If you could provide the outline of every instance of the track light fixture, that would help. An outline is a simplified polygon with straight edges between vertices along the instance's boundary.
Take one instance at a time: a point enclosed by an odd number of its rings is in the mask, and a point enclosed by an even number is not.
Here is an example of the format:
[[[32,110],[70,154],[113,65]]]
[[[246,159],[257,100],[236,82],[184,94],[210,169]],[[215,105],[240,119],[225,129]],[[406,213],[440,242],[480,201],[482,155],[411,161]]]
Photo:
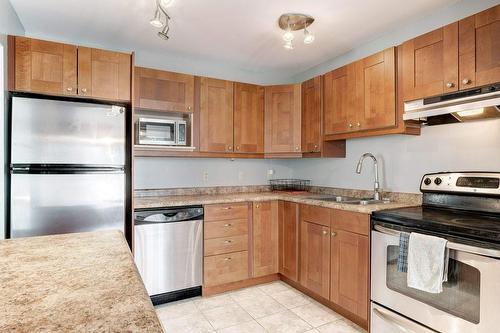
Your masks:
[[[168,34],[169,32],[169,25],[170,17],[163,6],[169,6],[172,2],[172,0],[156,0],[156,7],[153,18],[149,21],[151,25],[156,28],[161,28],[162,30],[158,32],[158,36],[163,39],[168,40],[169,38]]]
[[[315,37],[307,28],[314,22],[314,18],[310,16],[303,14],[292,13],[288,13],[280,16],[278,23],[280,28],[285,31],[282,37],[284,42],[283,47],[288,50],[294,50],[293,42],[294,38],[293,31],[304,30],[304,40],[303,40],[305,44],[310,44],[314,41]]]

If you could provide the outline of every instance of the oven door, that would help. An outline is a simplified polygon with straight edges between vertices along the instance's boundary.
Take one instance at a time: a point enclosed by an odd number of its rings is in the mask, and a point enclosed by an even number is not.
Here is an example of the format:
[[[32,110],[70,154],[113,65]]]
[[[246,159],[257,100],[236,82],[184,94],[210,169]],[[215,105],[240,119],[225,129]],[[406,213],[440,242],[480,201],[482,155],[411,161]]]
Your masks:
[[[401,314],[432,329],[445,333],[465,332],[470,333],[482,333],[498,331],[499,322],[498,313],[500,306],[500,260],[490,257],[463,251],[450,250],[449,274],[448,281],[444,283],[442,294],[432,294],[408,287],[406,283],[406,273],[397,272],[397,260],[399,249],[399,237],[393,234],[372,230],[371,264],[371,296],[373,301]],[[377,315],[372,312],[372,318]]]
[[[176,121],[167,120],[163,119],[145,118],[140,118],[138,122],[138,134],[139,144],[152,145],[177,145],[177,128]]]

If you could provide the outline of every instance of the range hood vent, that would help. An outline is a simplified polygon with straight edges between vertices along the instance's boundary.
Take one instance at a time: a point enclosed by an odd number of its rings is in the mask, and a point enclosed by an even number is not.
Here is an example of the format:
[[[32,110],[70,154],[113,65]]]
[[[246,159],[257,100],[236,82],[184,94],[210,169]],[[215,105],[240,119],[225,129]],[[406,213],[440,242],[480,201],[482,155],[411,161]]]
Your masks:
[[[403,120],[416,120],[420,122],[424,125],[435,125],[471,121],[483,119],[500,118],[500,83],[476,88],[468,90],[413,101],[405,102]]]

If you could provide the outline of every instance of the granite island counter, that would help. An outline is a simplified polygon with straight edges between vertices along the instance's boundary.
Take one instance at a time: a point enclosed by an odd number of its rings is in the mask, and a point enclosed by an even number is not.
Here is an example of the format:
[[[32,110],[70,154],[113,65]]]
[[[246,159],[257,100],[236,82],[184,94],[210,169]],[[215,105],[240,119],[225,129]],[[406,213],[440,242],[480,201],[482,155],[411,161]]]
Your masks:
[[[0,332],[164,332],[162,327],[136,268],[130,251],[122,233],[118,231],[102,231],[100,232],[80,233],[13,239],[0,241]]]

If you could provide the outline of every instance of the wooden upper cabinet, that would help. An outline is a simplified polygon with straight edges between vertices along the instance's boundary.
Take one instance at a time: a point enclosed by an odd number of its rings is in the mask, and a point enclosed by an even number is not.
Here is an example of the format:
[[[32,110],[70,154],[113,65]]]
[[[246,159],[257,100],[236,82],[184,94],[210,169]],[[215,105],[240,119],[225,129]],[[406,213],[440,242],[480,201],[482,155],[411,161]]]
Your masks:
[[[459,21],[459,79],[460,89],[463,89],[495,83],[500,81],[500,4],[489,9]]]
[[[200,150],[204,152],[233,152],[233,82],[222,80],[202,77],[200,85]]]
[[[349,64],[328,73],[324,75],[324,109],[323,113],[324,121],[324,134],[327,135],[345,133],[351,131],[353,128],[352,120],[355,116],[355,68],[354,64]]]
[[[58,95],[77,95],[77,46],[22,37],[9,36],[9,46],[13,51],[9,57],[9,61],[14,70],[14,75],[10,77],[9,88],[11,90],[40,93]]]
[[[265,202],[253,202],[253,277],[257,277],[277,273],[278,271],[278,201],[269,201]]]
[[[356,73],[356,102],[355,119],[350,119],[350,123],[354,123],[355,129],[360,130],[379,129],[396,125],[396,78],[395,55],[395,47],[390,48],[363,59],[355,63]]]
[[[456,22],[443,27],[403,43],[402,46],[402,61],[401,82],[403,86],[402,92],[404,101],[408,101],[441,94],[451,92],[457,91],[459,86],[458,77],[458,23]]]
[[[299,234],[298,205],[299,204],[286,201],[279,201],[279,253],[278,257],[279,261],[279,273],[288,278],[294,281],[298,282],[298,262]]]
[[[264,153],[264,88],[256,85],[240,83],[234,83],[234,151],[244,153]]]
[[[138,108],[162,111],[184,112],[193,113],[194,93],[194,75],[189,75],[139,67],[135,67],[135,97],[134,106]]]
[[[301,84],[285,85],[265,87],[265,153],[301,153]]]
[[[320,76],[319,76],[302,83],[302,147],[302,152],[320,152],[321,150],[322,133],[321,126],[321,103],[322,81]]]
[[[78,94],[82,96],[87,96],[100,99],[130,101],[131,73],[131,55],[123,53],[84,47],[78,47]]]

